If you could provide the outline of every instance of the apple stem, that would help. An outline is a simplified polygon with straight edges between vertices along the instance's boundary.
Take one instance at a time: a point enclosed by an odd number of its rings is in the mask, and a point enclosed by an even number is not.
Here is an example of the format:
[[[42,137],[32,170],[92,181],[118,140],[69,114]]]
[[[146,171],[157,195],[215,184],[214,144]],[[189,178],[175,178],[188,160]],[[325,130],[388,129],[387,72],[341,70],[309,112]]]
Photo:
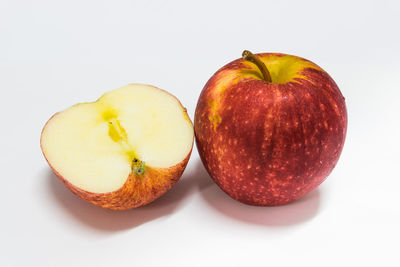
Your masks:
[[[242,58],[245,60],[249,61],[256,65],[262,74],[263,78],[266,82],[272,82],[271,76],[270,73],[264,63],[255,55],[251,52],[247,50],[244,50],[242,54]]]

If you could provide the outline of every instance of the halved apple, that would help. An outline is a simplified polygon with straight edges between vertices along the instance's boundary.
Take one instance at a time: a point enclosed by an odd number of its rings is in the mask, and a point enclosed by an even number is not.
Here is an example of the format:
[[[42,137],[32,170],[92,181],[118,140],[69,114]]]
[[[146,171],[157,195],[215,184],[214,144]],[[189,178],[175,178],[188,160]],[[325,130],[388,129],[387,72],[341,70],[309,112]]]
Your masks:
[[[77,104],[52,116],[43,129],[41,136],[41,148],[46,159],[50,166],[66,187],[83,199],[91,203],[104,208],[120,210],[138,207],[149,203],[158,198],[173,186],[180,178],[188,162],[192,149],[194,136],[193,125],[187,114],[186,110],[174,96],[163,90],[152,86],[139,84],[131,84],[106,93],[95,102]]]

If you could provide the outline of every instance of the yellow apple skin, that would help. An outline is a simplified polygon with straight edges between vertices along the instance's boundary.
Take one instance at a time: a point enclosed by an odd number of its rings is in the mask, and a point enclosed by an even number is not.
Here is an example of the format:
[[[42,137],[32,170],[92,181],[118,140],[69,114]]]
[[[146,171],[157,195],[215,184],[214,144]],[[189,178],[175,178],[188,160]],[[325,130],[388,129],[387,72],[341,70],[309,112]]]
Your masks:
[[[192,141],[191,148],[187,156],[180,163],[168,168],[153,168],[149,166],[146,166],[146,171],[143,175],[138,175],[135,173],[131,173],[122,187],[115,191],[104,193],[95,193],[80,189],[69,182],[54,168],[53,168],[44,151],[43,144],[43,133],[46,127],[49,123],[59,112],[57,112],[47,121],[41,133],[40,144],[43,155],[52,170],[59,179],[69,190],[82,199],[90,203],[103,208],[113,210],[127,210],[143,206],[152,202],[160,197],[173,187],[173,186],[181,177],[185,169],[190,158],[194,142],[194,138]],[[183,111],[185,119],[193,126],[193,124],[188,115],[186,109],[176,97],[170,93],[162,89],[155,87],[174,97],[178,102]]]

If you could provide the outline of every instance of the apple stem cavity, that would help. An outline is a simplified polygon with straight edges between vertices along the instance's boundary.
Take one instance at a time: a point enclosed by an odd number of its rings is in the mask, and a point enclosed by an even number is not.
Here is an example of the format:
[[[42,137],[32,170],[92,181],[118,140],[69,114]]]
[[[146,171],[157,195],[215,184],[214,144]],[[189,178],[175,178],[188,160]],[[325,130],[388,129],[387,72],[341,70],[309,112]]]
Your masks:
[[[272,81],[270,73],[264,63],[255,55],[251,52],[247,50],[244,50],[242,54],[242,58],[247,61],[251,62],[256,65],[262,74],[264,82],[265,81],[271,83]]]

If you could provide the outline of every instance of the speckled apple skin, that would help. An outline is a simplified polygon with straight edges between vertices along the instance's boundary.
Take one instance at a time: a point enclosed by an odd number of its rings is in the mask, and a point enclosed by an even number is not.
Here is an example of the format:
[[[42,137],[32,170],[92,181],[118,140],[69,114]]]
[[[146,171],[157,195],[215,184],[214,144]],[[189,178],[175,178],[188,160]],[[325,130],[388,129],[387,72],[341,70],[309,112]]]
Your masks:
[[[207,83],[202,91],[196,108],[194,122],[196,143],[202,162],[210,175],[220,188],[233,198],[246,204],[262,206],[272,206],[285,204],[300,198],[320,185],[332,171],[338,161],[345,141],[347,126],[347,116],[345,100],[336,84],[328,74],[315,64],[302,58],[297,58],[314,65],[300,70],[301,77],[282,84],[269,83],[257,78],[246,77],[222,81],[225,71],[250,69],[248,64],[241,59],[233,61],[216,72]],[[223,93],[216,93],[215,88],[225,82]],[[257,56],[267,58],[270,54],[258,54]],[[280,57],[285,54],[272,54]],[[219,103],[217,107],[212,103]]]
[[[190,158],[190,152],[185,159],[175,166],[168,168],[155,168],[147,167],[146,172],[142,175],[138,175],[134,173],[130,174],[125,183],[121,188],[115,191],[107,193],[95,193],[83,190],[75,186],[69,182],[53,168],[47,158],[46,159],[54,173],[65,186],[77,196],[90,203],[103,208],[114,210],[126,210],[142,206],[150,203],[157,199],[168,191],[181,177]]]

